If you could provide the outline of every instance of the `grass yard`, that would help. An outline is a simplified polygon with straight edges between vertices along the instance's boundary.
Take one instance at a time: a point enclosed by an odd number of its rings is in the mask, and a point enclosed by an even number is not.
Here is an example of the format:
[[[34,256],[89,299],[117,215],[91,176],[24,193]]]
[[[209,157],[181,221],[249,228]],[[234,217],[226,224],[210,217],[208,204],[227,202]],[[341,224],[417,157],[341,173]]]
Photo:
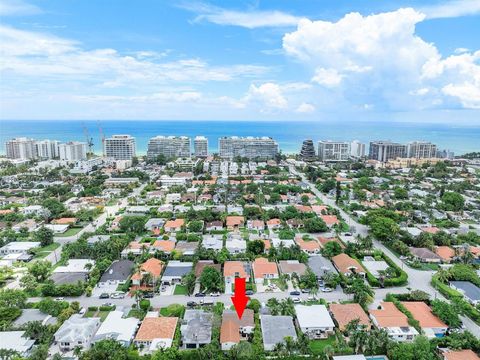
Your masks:
[[[44,247],[42,247],[35,251],[34,259],[40,259],[44,258],[53,251],[57,249],[60,245],[59,243],[55,243],[55,242],[51,244]]]
[[[65,233],[61,234],[56,234],[55,237],[68,237],[73,236],[79,233],[83,228],[77,227],[73,227],[75,228],[69,228]]]
[[[182,285],[176,285],[174,291],[174,295],[188,295],[186,286]]]
[[[311,340],[309,345],[311,350],[314,355],[318,355],[323,353],[326,346],[334,346],[336,342],[336,340],[335,336],[330,336],[329,338],[321,340]]]
[[[141,320],[145,317],[145,313],[142,310],[138,309],[131,309],[128,314],[127,317],[134,317]]]
[[[97,311],[89,310],[84,314],[84,317],[90,318],[93,317],[99,317],[101,321],[102,323],[108,315],[110,311],[101,311],[95,310]]]

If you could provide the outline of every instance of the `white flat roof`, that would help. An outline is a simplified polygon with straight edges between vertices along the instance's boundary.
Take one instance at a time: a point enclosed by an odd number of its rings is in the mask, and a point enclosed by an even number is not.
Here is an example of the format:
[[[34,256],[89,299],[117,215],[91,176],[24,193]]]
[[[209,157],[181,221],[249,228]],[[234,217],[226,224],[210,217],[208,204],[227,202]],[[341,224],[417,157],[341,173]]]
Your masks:
[[[313,305],[309,306],[303,305],[296,305],[295,310],[297,315],[297,319],[299,324],[301,328],[333,327],[335,326],[333,321],[325,305]]]
[[[40,246],[40,242],[22,241],[14,241],[16,242],[11,242],[2,247],[1,250],[19,251],[26,251],[36,247]]]
[[[86,259],[69,259],[67,264],[64,266],[60,266],[56,268],[53,272],[54,273],[88,273],[91,271],[87,267],[88,264],[94,265],[95,264],[94,260]]]
[[[109,335],[117,341],[130,342],[133,338],[137,329],[138,325],[140,321],[136,318],[131,317],[129,318],[123,318],[123,312],[115,310],[110,312],[101,325],[97,332],[95,336],[95,340],[100,340],[104,338],[109,336]]]

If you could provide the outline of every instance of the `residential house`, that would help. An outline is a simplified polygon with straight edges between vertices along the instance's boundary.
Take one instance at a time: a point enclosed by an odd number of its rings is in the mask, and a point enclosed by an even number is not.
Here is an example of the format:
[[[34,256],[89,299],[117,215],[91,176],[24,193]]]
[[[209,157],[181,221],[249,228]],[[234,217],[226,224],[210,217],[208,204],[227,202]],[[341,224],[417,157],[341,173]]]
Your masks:
[[[233,236],[236,234],[229,234],[229,236],[226,241],[225,246],[229,253],[232,254],[237,254],[244,253],[246,252],[247,244],[245,240],[240,236]]]
[[[156,240],[150,248],[151,251],[160,251],[166,253],[164,254],[169,254],[175,249],[176,243],[175,241],[167,240]]]
[[[27,324],[31,322],[38,322],[44,325],[53,325],[57,323],[57,318],[42,312],[38,309],[22,309],[22,313],[13,323],[16,327],[20,327]]]
[[[146,261],[140,266],[140,270],[132,275],[131,280],[133,286],[140,286],[148,273],[150,278],[148,285],[157,283],[160,278],[162,271],[164,267],[164,263],[156,258],[151,258]]]
[[[22,241],[14,241],[7,244],[0,248],[0,255],[19,254],[24,255],[28,254],[29,250],[36,248],[40,246],[40,242]]]
[[[442,349],[441,355],[443,360],[480,360],[480,358],[476,353],[469,349],[460,350]]]
[[[227,216],[226,221],[226,225],[228,230],[231,231],[238,230],[239,228],[244,226],[244,224],[245,220],[243,216]]]
[[[219,231],[223,230],[223,222],[221,221],[214,221],[210,222],[207,222],[205,228],[206,231]]]
[[[187,275],[191,271],[193,266],[193,262],[186,262],[176,261],[171,260],[168,264],[165,269],[162,279],[162,284],[172,285],[173,284],[177,284],[181,282],[183,276]]]
[[[242,340],[245,340],[252,335],[255,326],[254,319],[254,312],[250,309],[245,309],[241,319],[238,318],[236,311],[230,310],[224,310],[222,318],[222,323],[220,333],[220,341],[222,350],[226,351],[231,349],[231,347],[237,344]]]
[[[209,234],[207,235],[203,235],[202,246],[206,249],[210,249],[216,251],[220,251],[223,247],[223,242],[222,235],[217,235]]]
[[[163,348],[163,349],[170,348],[172,345],[179,318],[175,317],[158,317],[156,313],[150,313],[144,318],[136,335],[134,341],[135,345],[144,349],[144,353],[150,353]]]
[[[196,349],[210,343],[212,334],[212,313],[206,312],[202,310],[189,310],[191,309],[185,311],[184,318],[180,330],[181,330],[182,348],[187,349]]]
[[[307,240],[309,241],[304,240],[300,237],[295,237],[295,241],[299,246],[302,251],[309,255],[314,255],[319,253],[320,251],[320,246],[318,242],[314,240]]]
[[[87,238],[87,244],[90,246],[92,246],[97,243],[107,241],[110,239],[110,235],[94,235]]]
[[[339,273],[341,273],[346,276],[357,275],[365,277],[366,271],[360,264],[357,260],[352,258],[348,255],[344,253],[335,256],[331,259],[333,264]]]
[[[123,258],[125,258],[129,256],[129,254],[136,256],[140,255],[150,249],[150,244],[148,243],[142,243],[137,241],[133,241],[128,244],[128,245],[123,251],[122,249],[121,256]]]
[[[313,256],[309,257],[308,261],[308,265],[309,267],[316,276],[318,280],[323,279],[324,275],[331,272],[335,273],[337,272],[330,260],[322,256],[318,255],[317,256]]]
[[[332,227],[335,225],[338,225],[340,222],[337,217],[336,215],[320,215],[320,217],[330,229]]]
[[[425,334],[429,338],[434,338],[443,337],[448,330],[448,326],[435,315],[433,314],[431,309],[428,305],[423,302],[419,301],[413,301],[411,302],[402,302],[402,304],[412,315],[414,319],[418,321],[421,328]]]
[[[297,323],[301,331],[310,339],[323,339],[333,334],[335,325],[325,305],[313,305],[309,306],[303,305],[296,305],[295,307]]]
[[[39,227],[39,224],[33,219],[26,219],[12,226],[12,230],[18,233],[19,231],[20,233],[21,229],[27,229],[28,233],[36,231]]]
[[[412,341],[419,333],[415,328],[409,325],[407,316],[397,309],[394,303],[390,302],[382,302],[380,305],[380,309],[369,311],[370,317],[375,325],[380,329],[385,329],[392,340],[401,341]]]
[[[186,256],[193,256],[198,248],[199,242],[178,241],[175,248],[176,250]]]
[[[11,354],[11,358],[8,354],[11,352],[15,352],[19,357],[26,358],[30,356],[33,350],[35,341],[31,339],[27,336],[25,336],[25,331],[2,331],[0,334],[0,352],[5,353],[5,359],[15,358],[13,354]]]
[[[276,263],[275,262],[271,262],[267,259],[262,257],[257,259],[253,262],[252,269],[253,267],[254,278],[256,283],[262,283],[266,279],[277,279],[279,276]]]
[[[148,231],[150,231],[154,233],[159,233],[159,232],[163,227],[165,223],[165,220],[161,218],[151,218],[145,223],[144,228]]]
[[[231,287],[234,283],[236,277],[245,278],[247,282],[250,281],[251,267],[250,263],[246,262],[238,261],[225,261],[224,266],[223,273],[225,281],[225,293],[231,293]]]
[[[426,263],[437,263],[441,262],[441,257],[427,248],[418,248],[410,247],[410,252],[413,257],[417,260]]]
[[[469,302],[475,306],[479,304],[480,304],[480,288],[474,284],[468,281],[450,281],[450,287],[451,287],[456,290],[463,294],[464,298]]]
[[[437,246],[435,249],[435,253],[440,257],[442,262],[445,263],[450,263],[456,255],[455,250],[448,246]]]
[[[247,223],[247,227],[249,230],[258,231],[263,231],[265,228],[265,224],[263,220],[249,220]]]
[[[122,311],[115,310],[108,313],[107,317],[105,319],[101,324],[92,341],[93,343],[107,339],[112,339],[124,346],[128,347],[134,338],[136,332],[140,322],[137,318],[132,317],[124,318]]]
[[[166,233],[167,232],[177,232],[181,230],[185,223],[185,220],[183,219],[176,219],[174,220],[170,220],[166,222],[164,228]]]
[[[216,264],[212,261],[214,260],[199,260],[196,265],[194,270],[196,278],[198,279],[201,275],[205,268],[210,267],[215,269],[221,273],[221,266],[220,264]]]
[[[271,219],[266,222],[267,227],[270,231],[278,229],[282,228],[281,227],[281,220],[277,218],[273,218],[275,219]]]
[[[305,274],[307,270],[307,268],[305,264],[301,263],[297,260],[282,260],[278,262],[278,267],[281,273],[284,274],[291,276],[294,274],[301,276]]]
[[[69,259],[65,266],[59,266],[54,269],[50,277],[56,285],[69,284],[75,284],[79,281],[83,282],[87,280],[88,275],[95,264],[94,260],[86,259]]]
[[[88,349],[90,346],[94,336],[101,323],[100,318],[96,317],[90,318],[85,318],[78,314],[74,314],[68,319],[67,319],[55,333],[54,336],[55,342],[59,347],[61,351],[70,351],[78,347],[82,349]]]
[[[288,219],[286,222],[287,226],[291,228],[292,229],[297,229],[305,227],[303,221],[299,219],[294,218],[292,219]]]
[[[370,330],[371,326],[368,316],[363,309],[358,303],[351,303],[347,304],[330,304],[329,309],[334,319],[337,324],[340,331],[344,331],[349,323],[355,320],[359,320],[359,326],[362,326],[366,330]]]
[[[109,267],[102,275],[99,281],[98,286],[100,287],[108,285],[117,285],[124,284],[128,279],[134,267],[134,263],[129,260],[115,260]]]
[[[276,345],[280,343],[284,343],[286,337],[290,337],[292,340],[296,341],[297,337],[295,327],[292,316],[282,316],[262,315],[260,321],[261,321],[262,337],[265,351],[273,351]]]

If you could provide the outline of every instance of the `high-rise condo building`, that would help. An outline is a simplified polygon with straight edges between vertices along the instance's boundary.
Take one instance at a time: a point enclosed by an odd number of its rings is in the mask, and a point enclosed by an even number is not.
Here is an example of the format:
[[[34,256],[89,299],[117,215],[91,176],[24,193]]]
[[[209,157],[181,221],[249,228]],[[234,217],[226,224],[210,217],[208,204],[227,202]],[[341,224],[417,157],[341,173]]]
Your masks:
[[[310,139],[308,139],[303,141],[302,147],[300,153],[300,158],[304,161],[312,161],[316,160],[316,155],[313,141]]]
[[[202,136],[198,136],[194,138],[194,153],[195,157],[207,157],[208,155],[208,140],[206,137]]]
[[[162,155],[169,159],[187,157],[191,157],[191,138],[184,136],[157,136],[150,139],[148,144],[147,157],[149,159],[155,159],[157,156]]]
[[[332,162],[347,161],[350,156],[350,143],[346,142],[334,141],[318,141],[318,156],[320,161],[328,162]]]
[[[414,141],[407,144],[407,157],[412,158],[433,158],[437,157],[437,146],[429,142],[418,141]]]
[[[275,158],[279,151],[278,144],[276,141],[269,137],[239,137],[233,136],[231,137],[223,137],[219,138],[219,154],[221,158],[229,159],[233,159],[236,157],[242,157],[250,159],[262,160]]]
[[[63,143],[59,144],[59,156],[60,160],[73,161],[85,160],[87,157],[88,144],[84,142],[79,142],[73,141],[71,142]]]
[[[58,158],[59,156],[59,146],[60,142],[56,140],[52,140],[44,139],[46,140],[37,141],[36,143],[37,153],[39,158],[45,159],[49,159]]]
[[[36,140],[24,137],[19,138],[15,138],[8,140],[5,144],[6,154],[7,158],[14,159],[38,159],[38,154],[36,146]]]
[[[354,158],[361,158],[365,156],[365,144],[357,140],[355,140],[351,142],[350,147],[350,155]]]
[[[389,141],[375,141],[370,143],[369,154],[369,158],[375,160],[385,162],[391,159],[401,158],[405,158],[407,154],[407,149],[406,145]]]
[[[116,160],[132,160],[132,158],[136,156],[136,143],[135,138],[129,135],[114,135],[109,138],[106,138],[104,142],[104,150],[105,156],[114,158]]]

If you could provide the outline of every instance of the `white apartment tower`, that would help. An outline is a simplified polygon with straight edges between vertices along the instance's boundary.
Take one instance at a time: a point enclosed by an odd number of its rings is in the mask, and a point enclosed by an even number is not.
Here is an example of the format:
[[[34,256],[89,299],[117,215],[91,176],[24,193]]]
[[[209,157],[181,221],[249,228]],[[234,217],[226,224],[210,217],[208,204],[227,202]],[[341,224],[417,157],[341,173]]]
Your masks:
[[[320,161],[329,162],[334,162],[345,161],[349,160],[350,156],[350,143],[346,142],[334,141],[318,141],[318,156]]]
[[[14,159],[38,159],[38,154],[36,144],[36,140],[24,137],[19,137],[21,138],[16,138],[9,140],[5,143],[6,153],[7,158]]]
[[[106,157],[111,157],[117,160],[132,160],[132,158],[136,156],[136,143],[135,138],[129,135],[114,135],[109,138],[106,138],[104,142],[104,153]]]
[[[49,159],[58,158],[59,156],[59,146],[60,142],[56,140],[52,140],[44,139],[46,140],[37,141],[36,143],[37,153],[39,158],[45,159]]]
[[[206,137],[202,136],[196,136],[194,139],[194,153],[195,157],[207,157],[208,155],[208,140]]]
[[[382,162],[386,162],[391,159],[401,158],[405,158],[407,153],[407,149],[406,145],[401,144],[388,141],[374,141],[370,143],[369,154],[369,158],[375,160]]]
[[[407,144],[407,157],[412,158],[433,158],[437,157],[437,146],[429,142],[418,141],[414,141]]]
[[[157,136],[150,139],[148,145],[147,154],[147,158],[151,160],[155,159],[157,156],[162,155],[167,159],[191,157],[191,138],[184,136]]]
[[[273,159],[279,153],[278,143],[270,137],[238,137],[235,136],[231,137],[225,137],[219,138],[219,154],[221,158],[232,159],[236,157],[244,157],[250,159],[259,159],[257,160]]]
[[[350,147],[350,155],[354,158],[361,158],[365,156],[365,144],[357,140],[355,140],[351,142]]]
[[[59,144],[59,156],[60,160],[73,161],[85,160],[87,157],[88,144],[84,142],[79,142],[73,141],[71,142],[63,143]]]

